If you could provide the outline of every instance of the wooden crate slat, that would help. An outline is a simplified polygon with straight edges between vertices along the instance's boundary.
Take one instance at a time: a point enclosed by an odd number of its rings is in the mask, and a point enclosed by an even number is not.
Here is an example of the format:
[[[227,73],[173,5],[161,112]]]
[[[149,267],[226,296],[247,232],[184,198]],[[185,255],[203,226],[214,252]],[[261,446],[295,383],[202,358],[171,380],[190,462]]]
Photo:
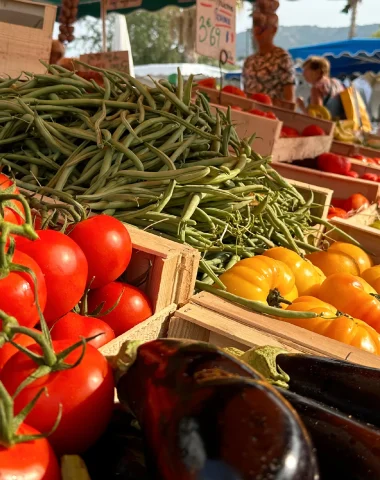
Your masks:
[[[315,354],[327,356],[333,358],[345,359],[349,358],[353,362],[375,367],[380,369],[380,356],[371,354],[351,346],[306,330],[296,326],[268,317],[252,312],[205,292],[202,292],[191,299],[191,303],[199,305],[204,308],[211,310],[231,319],[238,323],[253,327],[263,333],[273,336],[283,344],[296,345],[298,349],[308,349],[313,350]]]
[[[290,178],[311,185],[315,185],[329,189],[334,191],[334,196],[338,198],[347,198],[353,194],[360,193],[367,197],[369,201],[374,202],[379,197],[380,189],[380,184],[375,182],[360,179],[356,179],[339,175],[310,169],[289,164],[277,162],[273,162],[272,167],[285,178]]]

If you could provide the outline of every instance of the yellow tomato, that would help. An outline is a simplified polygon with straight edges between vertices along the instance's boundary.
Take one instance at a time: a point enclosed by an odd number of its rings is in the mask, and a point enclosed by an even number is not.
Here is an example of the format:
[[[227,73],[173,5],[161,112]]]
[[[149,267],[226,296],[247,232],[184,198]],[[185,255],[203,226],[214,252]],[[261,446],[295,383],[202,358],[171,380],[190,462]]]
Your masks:
[[[362,277],[366,282],[370,284],[377,293],[380,293],[380,265],[376,265],[366,270],[362,273]]]
[[[282,247],[276,247],[265,251],[263,255],[283,262],[290,268],[294,275],[295,281],[299,296],[311,294],[315,289],[315,287],[320,285],[324,281],[325,276],[321,270],[316,268],[313,264],[303,259],[303,258],[293,251]]]
[[[380,355],[380,336],[378,332],[363,321],[342,315],[336,318],[336,308],[332,305],[310,296],[305,296],[297,298],[291,305],[287,307],[287,310],[307,312],[313,312],[324,316],[328,318],[317,317],[310,319],[285,319],[281,318],[281,320],[308,330],[353,346],[374,354]]]
[[[281,297],[289,301],[293,301],[299,295],[295,283],[295,279],[293,274],[289,267],[284,263],[268,257],[260,255],[242,260],[237,263],[219,277],[229,292],[244,298],[257,301],[268,304],[272,306],[279,306],[280,302],[276,301],[276,296],[281,295]]]
[[[305,257],[315,266],[322,270],[322,271],[326,277],[333,274],[338,273],[347,273],[353,275],[359,275],[360,271],[358,266],[353,258],[343,252],[337,251],[332,251],[328,251],[314,252]]]
[[[328,252],[329,253],[333,251],[336,252],[342,252],[347,255],[351,257],[355,262],[359,269],[359,274],[373,266],[373,262],[369,255],[360,248],[354,245],[348,243],[342,242],[335,242],[329,247]]]
[[[342,273],[329,276],[322,284],[318,292],[318,298],[332,305],[339,311],[346,313],[365,322],[380,333],[380,301],[372,294],[376,294],[373,288],[362,278]]]

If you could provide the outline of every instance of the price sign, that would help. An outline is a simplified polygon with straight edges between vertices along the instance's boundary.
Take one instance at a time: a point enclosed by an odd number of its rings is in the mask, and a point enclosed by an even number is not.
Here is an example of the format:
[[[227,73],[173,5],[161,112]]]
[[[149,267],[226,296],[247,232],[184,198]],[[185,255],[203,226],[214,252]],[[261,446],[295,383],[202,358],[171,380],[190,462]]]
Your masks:
[[[106,4],[107,10],[111,10],[109,11],[115,10],[131,8],[140,8],[142,5],[142,0],[106,0]]]
[[[236,50],[236,0],[197,0],[197,25],[196,50],[199,54],[218,59],[222,50],[227,51],[227,62],[231,64],[235,64]]]
[[[113,70],[117,70],[123,72],[129,73],[129,58],[128,51],[120,51],[118,52],[111,52],[97,53],[81,55],[80,60],[92,66],[105,69]]]

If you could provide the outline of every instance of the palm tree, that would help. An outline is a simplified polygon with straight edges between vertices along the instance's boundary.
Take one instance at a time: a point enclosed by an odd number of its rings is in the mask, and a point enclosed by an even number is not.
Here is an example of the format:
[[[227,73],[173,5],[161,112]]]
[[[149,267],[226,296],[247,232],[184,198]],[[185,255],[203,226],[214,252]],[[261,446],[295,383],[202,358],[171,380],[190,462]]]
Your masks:
[[[348,14],[351,10],[351,19],[349,33],[349,37],[350,39],[355,38],[356,34],[357,12],[359,3],[362,0],[348,0],[347,4],[342,11],[343,13],[347,13]]]

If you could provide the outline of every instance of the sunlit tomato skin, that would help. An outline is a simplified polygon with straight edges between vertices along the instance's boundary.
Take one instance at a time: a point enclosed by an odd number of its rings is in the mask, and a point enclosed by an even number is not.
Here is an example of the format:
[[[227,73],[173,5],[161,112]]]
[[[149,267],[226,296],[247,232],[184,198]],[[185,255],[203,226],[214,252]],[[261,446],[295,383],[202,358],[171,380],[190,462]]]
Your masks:
[[[266,256],[261,255],[242,260],[238,262],[231,268],[221,275],[220,279],[226,287],[227,291],[247,299],[267,303],[268,296],[273,290],[278,290],[282,297],[292,302],[299,295],[295,283],[295,278],[291,270],[285,263]]]
[[[15,317],[21,326],[34,327],[40,320],[35,298],[35,290],[32,277],[27,273],[13,271],[8,275],[0,280],[0,309],[9,315]],[[13,263],[27,267],[33,271],[37,279],[37,286],[38,298],[41,310],[44,311],[47,300],[47,289],[45,280],[42,272],[38,264],[29,256],[20,251],[16,250],[13,259]]]
[[[83,316],[73,312],[69,312],[55,323],[51,331],[51,336],[53,340],[64,340],[68,339],[73,341],[73,343],[83,338],[89,338],[98,335],[96,338],[87,343],[96,348],[99,348],[108,343],[116,337],[111,327],[105,322],[100,319],[91,317]]]
[[[17,200],[11,200],[6,202],[3,206],[4,210],[4,220],[7,222],[17,224],[15,225],[20,225],[24,223],[24,218],[25,214],[24,209],[21,203]],[[20,194],[19,189],[15,186],[13,181],[8,177],[0,172],[0,192],[5,193]]]
[[[30,256],[37,262],[45,276],[47,291],[47,301],[44,313],[45,318],[49,325],[56,320],[74,308],[84,294],[88,275],[88,264],[85,256],[82,250],[72,239],[58,231],[48,230],[36,230],[40,239],[33,241],[25,239],[21,239],[17,241],[17,248]]]
[[[286,322],[344,343],[374,354],[380,355],[380,337],[379,333],[363,321],[345,316],[341,316],[335,318],[337,310],[334,306],[313,297],[307,296],[303,296],[296,299],[291,305],[287,307],[287,310],[305,312],[311,312],[324,315],[332,318],[326,318],[318,317],[310,319],[280,319]]]
[[[33,427],[42,432],[49,432],[55,423],[61,404],[62,416],[58,427],[49,437],[49,441],[58,454],[77,454],[85,451],[99,438],[106,428],[112,413],[114,397],[114,383],[111,368],[103,355],[94,347],[87,345],[85,354],[80,364],[73,368],[50,373],[33,382],[23,389],[14,399],[15,413],[19,413],[36,395],[42,387],[46,387],[48,393],[41,396],[28,416],[28,423]],[[9,393],[13,395],[20,383],[32,374],[35,370],[36,366],[35,362],[23,353],[19,352],[10,358],[0,373],[0,379]],[[73,341],[67,340],[53,342],[54,349],[58,353],[72,345]],[[68,355],[65,361],[69,364],[74,364],[80,357],[82,350],[81,346]],[[29,350],[40,353],[41,349],[36,345],[32,345]]]
[[[347,210],[341,209],[343,208],[333,207],[333,206],[329,208],[328,213],[328,219],[331,219],[335,217],[342,218],[346,219],[348,215],[346,211]]]
[[[351,257],[359,268],[359,274],[361,274],[366,270],[373,266],[373,262],[369,255],[361,249],[361,248],[351,244],[343,242],[335,242],[328,248],[328,252],[342,252]]]
[[[77,243],[85,254],[88,264],[88,285],[92,288],[98,288],[118,279],[126,269],[130,261],[132,253],[132,244],[130,236],[123,223],[113,217],[106,215],[98,215],[78,223],[75,225],[73,230],[69,232],[69,237]]]
[[[314,252],[305,256],[306,259],[308,260],[314,265],[321,269],[325,276],[327,277],[335,273],[348,273],[354,275],[359,275],[360,271],[359,267],[353,258],[345,253],[340,251],[328,250],[329,251]]]
[[[347,199],[343,208],[347,211],[355,211],[359,209],[360,208],[368,208],[369,206],[369,202],[367,198],[363,195],[359,193],[351,195],[348,199]]]
[[[380,265],[376,265],[362,272],[362,278],[368,283],[372,286],[377,293],[380,293]]]
[[[4,366],[7,361],[15,354],[19,352],[19,350],[9,342],[6,342],[0,349],[0,371]],[[18,334],[13,337],[13,342],[23,347],[27,347],[35,343],[35,342],[30,336],[23,334]],[[31,330],[37,333],[41,333],[36,329],[32,328]]]
[[[116,336],[118,336],[127,331],[148,318],[152,315],[152,308],[149,299],[142,291],[137,288],[122,282],[113,282],[105,286],[95,290],[91,290],[88,296],[88,307],[90,314],[100,305],[104,302],[103,309],[99,316],[103,321],[107,322],[114,331]],[[113,307],[117,302],[120,297],[120,300],[117,306],[109,313],[103,316],[102,314]]]
[[[272,106],[273,104],[271,97],[269,95],[261,93],[254,93],[252,94],[251,95],[251,99],[264,104]]]
[[[296,253],[283,247],[275,247],[266,251],[263,255],[285,263],[291,270],[295,278],[295,284],[297,288],[299,296],[308,295],[319,285],[323,282],[325,278],[324,274],[319,273],[312,263],[306,261]]]
[[[0,480],[61,480],[60,470],[56,456],[48,440],[44,438],[16,444],[10,448],[0,447]],[[18,435],[35,435],[41,433],[27,424],[21,424],[17,432]]]
[[[334,306],[340,311],[348,314],[355,318],[362,320],[372,327],[378,332],[380,332],[380,301],[374,296],[365,291],[371,288],[368,284],[365,286],[365,281],[359,277],[343,273],[332,275],[326,278],[318,291],[318,298]]]

